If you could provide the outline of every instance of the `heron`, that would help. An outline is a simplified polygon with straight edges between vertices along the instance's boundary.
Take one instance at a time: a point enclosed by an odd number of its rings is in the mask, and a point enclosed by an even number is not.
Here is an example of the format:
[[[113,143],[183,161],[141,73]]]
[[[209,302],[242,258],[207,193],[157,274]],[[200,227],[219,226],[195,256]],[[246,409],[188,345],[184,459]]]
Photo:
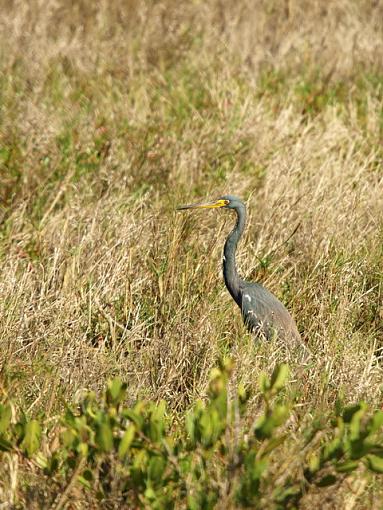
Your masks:
[[[226,195],[212,201],[177,206],[177,210],[196,209],[215,209],[220,208],[233,210],[236,214],[236,223],[226,240],[223,253],[223,273],[225,284],[230,294],[240,309],[244,323],[248,330],[258,336],[270,340],[277,337],[288,343],[301,344],[302,341],[295,322],[287,309],[282,302],[259,282],[249,282],[242,279],[238,274],[236,263],[236,252],[238,243],[244,231],[246,222],[246,206],[240,198],[232,195]]]

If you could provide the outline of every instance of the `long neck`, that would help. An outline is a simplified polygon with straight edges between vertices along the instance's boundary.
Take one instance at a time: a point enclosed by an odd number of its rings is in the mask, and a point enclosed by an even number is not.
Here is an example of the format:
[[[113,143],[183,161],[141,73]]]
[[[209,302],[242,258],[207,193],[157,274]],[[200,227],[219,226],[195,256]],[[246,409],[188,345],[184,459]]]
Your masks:
[[[245,207],[235,209],[237,216],[236,225],[227,238],[224,247],[223,268],[223,272],[225,283],[230,293],[235,301],[238,302],[239,290],[241,280],[240,279],[237,272],[235,256],[238,242],[244,230],[246,218],[246,212]]]

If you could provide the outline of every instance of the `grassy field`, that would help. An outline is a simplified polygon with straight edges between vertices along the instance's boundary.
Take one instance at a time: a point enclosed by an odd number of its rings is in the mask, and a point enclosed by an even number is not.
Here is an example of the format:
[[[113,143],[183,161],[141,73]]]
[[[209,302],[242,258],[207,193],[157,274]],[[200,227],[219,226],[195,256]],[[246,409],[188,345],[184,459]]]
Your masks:
[[[53,442],[64,402],[76,403],[86,389],[100,392],[108,378],[119,374],[128,384],[128,403],[140,398],[166,399],[177,424],[196,399],[205,395],[210,371],[224,354],[235,361],[233,378],[255,389],[249,410],[256,416],[260,404],[256,390],[259,372],[270,372],[277,361],[287,361],[293,373],[286,394],[294,403],[294,420],[288,424],[292,442],[284,454],[287,460],[302,447],[302,424],[327,416],[339,397],[346,403],[363,399],[374,409],[383,406],[383,8],[381,2],[334,0],[241,1],[213,0],[208,2],[142,1],[2,2],[0,14],[0,279],[1,393],[29,416],[43,417]],[[176,214],[175,205],[228,193],[239,195],[247,202],[248,226],[237,256],[241,274],[248,279],[261,281],[288,306],[314,359],[302,372],[298,359],[273,344],[256,344],[245,330],[238,310],[225,289],[221,274],[222,245],[234,219],[228,211]],[[372,475],[359,473],[302,501],[302,508],[311,508],[317,496],[322,508],[383,508],[383,482]],[[5,508],[40,508],[33,489],[44,483],[29,462],[10,457],[0,468],[0,500]],[[67,508],[85,508],[80,495]]]

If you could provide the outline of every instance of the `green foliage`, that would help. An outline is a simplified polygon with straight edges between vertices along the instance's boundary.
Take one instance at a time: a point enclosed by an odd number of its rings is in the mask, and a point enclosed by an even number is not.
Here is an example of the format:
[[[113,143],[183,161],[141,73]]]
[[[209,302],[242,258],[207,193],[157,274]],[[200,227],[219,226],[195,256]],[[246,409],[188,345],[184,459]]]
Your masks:
[[[218,501],[224,500],[239,507],[263,508],[266,504],[278,508],[293,508],[311,487],[327,487],[338,483],[362,466],[375,473],[383,474],[383,445],[378,439],[383,423],[383,411],[368,414],[367,405],[363,402],[341,409],[338,401],[336,415],[326,427],[313,422],[313,431],[305,430],[307,455],[295,454],[295,465],[299,469],[282,469],[275,482],[274,474],[283,463],[284,449],[288,440],[287,423],[292,414],[291,405],[283,400],[281,394],[289,377],[289,367],[284,364],[275,367],[271,375],[261,374],[259,380],[260,397],[263,403],[258,416],[249,416],[246,409],[250,394],[241,383],[235,390],[230,384],[230,377],[233,367],[231,360],[223,360],[218,368],[211,370],[207,401],[198,400],[186,415],[184,428],[173,427],[165,402],[139,401],[130,408],[124,405],[128,387],[119,377],[110,381],[101,401],[91,391],[83,399],[77,412],[68,407],[60,419],[59,440],[47,455],[41,441],[47,442],[49,433],[37,419],[29,419],[21,413],[21,420],[14,422],[11,403],[0,404],[0,451],[32,458],[46,477],[47,482],[65,487],[74,477],[85,490],[93,492],[99,499],[117,495],[128,507],[173,508],[180,503],[189,509],[214,508]],[[315,440],[319,432],[322,438],[320,444]]]
[[[372,471],[382,473],[383,446],[377,435],[383,424],[383,412],[378,410],[367,418],[368,407],[364,402],[360,403],[346,407],[333,423],[333,431],[332,438],[324,440],[318,453],[311,456],[305,474],[306,479],[311,483],[315,483],[318,487],[322,487],[334,484],[338,481],[337,473],[348,474],[356,470],[362,462]]]
[[[21,444],[21,446],[27,455],[30,457],[37,451],[40,445],[41,432],[41,428],[39,422],[33,419],[26,422],[23,429],[23,438]]]
[[[382,2],[315,2],[307,9],[307,2],[242,2],[128,2],[77,2],[72,6],[53,1],[46,10],[32,0],[25,9],[10,1],[2,21],[2,57],[0,67],[0,244],[1,282],[0,505],[15,508],[64,508],[54,501],[57,494],[70,494],[70,506],[81,508],[189,507],[194,508],[250,506],[320,508],[310,497],[326,492],[326,506],[366,506],[365,500],[383,508],[382,484],[374,481],[379,475],[381,415],[370,410],[381,407],[383,389],[380,365],[382,343],[383,243],[381,178],[383,155],[383,72],[380,42]],[[250,281],[261,281],[288,306],[314,359],[296,374],[297,357],[288,346],[254,341],[244,330],[240,316],[219,278],[218,263],[224,238],[234,220],[228,211],[175,215],[176,203],[217,197],[224,193],[239,194],[248,203],[249,219],[239,254],[242,275]],[[272,380],[270,360],[289,361],[296,380],[292,389]],[[206,370],[219,354],[231,354],[239,362],[232,379],[224,363],[213,375],[207,391]],[[100,396],[100,385],[117,374],[127,374],[128,389],[118,379]],[[343,410],[353,397],[364,398],[371,409]],[[97,388],[97,394],[72,403],[80,388]],[[343,387],[344,394],[334,414],[330,409]],[[167,399],[153,420],[149,418],[161,399]],[[157,403],[134,403],[139,395]],[[262,390],[257,389],[258,374],[263,371]]]

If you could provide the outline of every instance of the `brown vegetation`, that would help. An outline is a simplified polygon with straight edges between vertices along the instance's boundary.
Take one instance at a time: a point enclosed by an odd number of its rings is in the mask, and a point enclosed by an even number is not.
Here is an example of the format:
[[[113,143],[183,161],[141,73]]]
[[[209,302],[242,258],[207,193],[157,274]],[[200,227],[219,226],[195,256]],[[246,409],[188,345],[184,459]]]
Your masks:
[[[261,281],[287,304],[316,360],[301,374],[293,357],[288,360],[296,377],[290,384],[297,422],[289,426],[299,448],[301,423],[328,412],[340,394],[346,402],[364,399],[373,407],[382,407],[383,289],[383,171],[383,10],[381,2],[353,1],[235,1],[186,2],[165,1],[33,2],[2,2],[0,16],[1,65],[0,70],[0,285],[1,389],[30,415],[44,415],[47,422],[54,422],[64,400],[75,401],[86,387],[98,391],[109,377],[118,374],[129,383],[129,402],[139,398],[166,399],[178,420],[195,399],[205,393],[209,370],[224,353],[235,359],[235,379],[254,386],[261,370],[270,371],[281,355],[272,344],[256,345],[245,331],[239,313],[223,285],[220,265],[223,240],[234,218],[222,211],[180,216],[173,211],[178,203],[231,192],[247,200],[250,221],[238,257],[244,277]],[[382,508],[382,489],[373,478],[328,488],[322,508]],[[1,467],[0,501],[25,504],[19,477],[33,469],[28,464],[12,465]]]

